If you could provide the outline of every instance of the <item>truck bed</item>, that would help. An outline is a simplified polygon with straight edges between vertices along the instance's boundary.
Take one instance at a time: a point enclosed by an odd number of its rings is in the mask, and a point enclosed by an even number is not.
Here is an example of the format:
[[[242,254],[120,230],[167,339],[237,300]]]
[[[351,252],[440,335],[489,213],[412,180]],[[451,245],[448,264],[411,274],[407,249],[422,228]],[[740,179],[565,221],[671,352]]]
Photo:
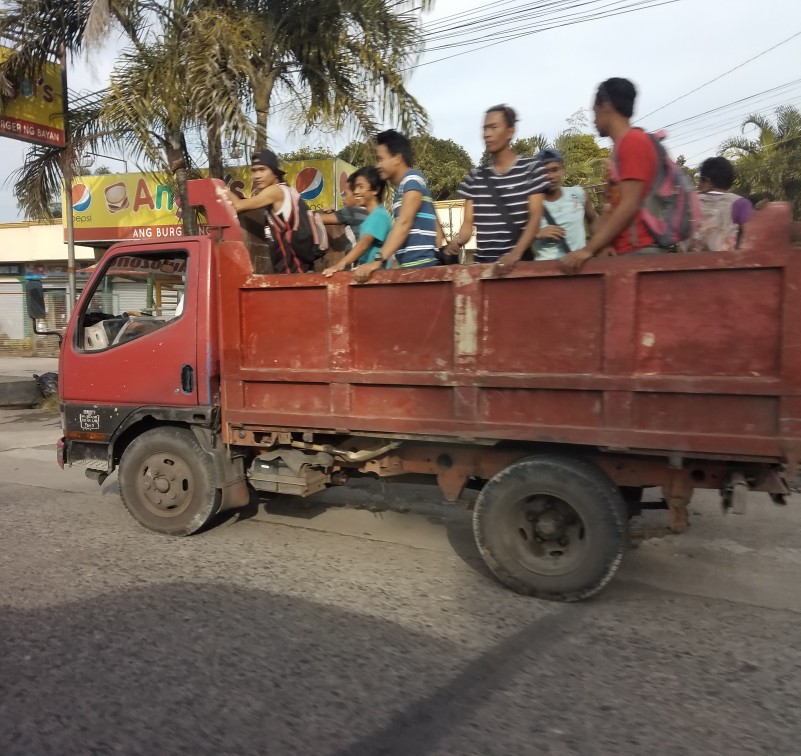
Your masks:
[[[224,438],[231,442],[239,428],[298,429],[409,438],[437,438],[456,441],[509,440],[588,445],[605,448],[772,461],[797,460],[801,442],[801,254],[788,245],[788,208],[776,204],[759,213],[748,248],[735,253],[672,254],[591,260],[578,276],[564,276],[555,263],[520,263],[511,275],[497,279],[489,266],[455,266],[415,271],[378,272],[367,285],[354,284],[351,275],[256,275],[242,243],[226,241],[218,247],[221,282],[221,378]]]

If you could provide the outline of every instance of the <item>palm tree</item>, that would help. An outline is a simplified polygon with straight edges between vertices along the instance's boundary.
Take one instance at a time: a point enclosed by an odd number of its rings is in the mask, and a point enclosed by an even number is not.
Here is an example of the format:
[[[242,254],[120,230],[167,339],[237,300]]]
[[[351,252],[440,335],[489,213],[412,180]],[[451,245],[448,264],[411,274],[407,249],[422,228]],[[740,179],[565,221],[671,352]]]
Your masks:
[[[402,129],[413,132],[427,125],[423,107],[406,89],[403,72],[413,65],[423,48],[418,13],[431,7],[433,0],[309,0],[301,3],[291,0],[232,0],[231,4],[246,13],[259,38],[258,50],[250,56],[251,72],[248,83],[256,120],[256,149],[265,147],[268,137],[268,121],[277,97],[295,104],[303,126],[307,131],[321,123],[340,129],[350,121],[366,134],[373,134],[380,120],[396,120]],[[212,2],[218,8],[227,3]]]
[[[53,205],[62,192],[62,182],[66,167],[69,175],[77,175],[82,151],[89,147],[103,148],[114,144],[114,135],[102,132],[99,126],[103,93],[91,93],[73,100],[70,116],[69,135],[65,148],[41,145],[33,145],[27,150],[23,165],[11,174],[16,200],[28,218],[51,219]]]
[[[740,192],[751,195],[762,194],[772,199],[791,203],[795,217],[801,216],[801,111],[792,106],[782,106],[776,109],[775,123],[762,114],[754,114],[745,119],[742,125],[743,132],[748,126],[756,126],[758,130],[755,140],[742,136],[726,140],[719,148],[719,153],[734,160],[737,177],[735,187]]]
[[[60,3],[49,0],[7,0],[0,12],[0,36],[12,42],[12,53],[0,63],[0,94],[3,98],[14,96],[15,82],[24,76],[35,76],[40,74],[45,63],[57,60],[65,66],[68,57],[82,52],[113,24],[119,26],[134,44],[139,44],[140,34],[147,21],[145,4],[134,0],[76,0]],[[28,149],[23,166],[16,172],[14,190],[20,206],[29,217],[50,218],[53,200],[61,191],[62,175],[74,175],[81,154],[89,145],[102,146],[113,141],[110,134],[101,133],[97,129],[102,93],[91,93],[76,98],[64,92],[70,105],[65,122],[66,131],[65,148],[58,148],[34,145]]]
[[[255,48],[254,38],[237,13],[221,16],[203,2],[195,3],[190,0],[171,0],[163,5],[163,34],[154,40],[145,42],[123,51],[112,73],[109,90],[103,99],[100,117],[101,128],[116,135],[128,152],[138,159],[143,159],[157,172],[169,171],[175,176],[185,231],[190,234],[197,233],[196,217],[187,204],[186,183],[192,168],[186,138],[196,131],[207,144],[212,176],[223,178],[222,141],[225,136],[253,134],[253,126],[244,104],[245,84],[250,71],[248,56],[237,56],[240,51]]]
[[[95,93],[102,102],[95,138],[116,139],[156,170],[165,165],[176,171],[180,188],[190,167],[186,144],[188,135],[199,134],[207,148],[213,175],[222,175],[222,144],[224,139],[266,146],[268,117],[277,106],[274,100],[280,95],[293,104],[306,131],[318,123],[337,129],[354,122],[367,135],[375,131],[379,119],[395,118],[404,129],[413,130],[426,123],[424,110],[405,88],[403,72],[423,49],[417,15],[421,7],[408,0],[226,0],[82,0],[72,3],[54,3],[50,0],[10,0],[9,9],[0,13],[0,34],[21,40],[13,62],[0,66],[0,79],[16,65],[31,65],[51,48],[33,40],[52,39],[68,51],[79,52],[113,23],[123,29],[131,44],[120,54],[108,92]],[[49,198],[33,196],[50,183],[39,161],[53,158],[34,147],[18,180],[30,186],[18,191],[25,206],[41,212]],[[63,158],[73,164],[81,146],[75,142],[71,134]],[[255,111],[255,124],[247,115]],[[84,140],[93,138],[87,129]],[[62,12],[52,8],[70,6]]]

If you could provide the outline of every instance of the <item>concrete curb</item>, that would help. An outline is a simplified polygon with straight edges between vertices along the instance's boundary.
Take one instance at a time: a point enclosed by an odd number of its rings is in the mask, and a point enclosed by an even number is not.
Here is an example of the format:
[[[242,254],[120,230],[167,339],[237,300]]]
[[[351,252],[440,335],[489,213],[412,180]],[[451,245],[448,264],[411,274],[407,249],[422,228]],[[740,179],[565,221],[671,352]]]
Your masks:
[[[29,377],[5,376],[0,376],[0,407],[32,407],[37,405],[42,399],[42,395],[35,379]]]

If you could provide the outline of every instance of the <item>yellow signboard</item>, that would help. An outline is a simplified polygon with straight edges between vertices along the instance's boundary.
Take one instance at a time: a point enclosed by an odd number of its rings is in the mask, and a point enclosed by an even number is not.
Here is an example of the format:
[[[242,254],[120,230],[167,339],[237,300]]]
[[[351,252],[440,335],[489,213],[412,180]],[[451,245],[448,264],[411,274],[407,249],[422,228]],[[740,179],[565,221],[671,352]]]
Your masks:
[[[182,234],[181,209],[170,185],[165,181],[140,173],[78,177],[72,185],[72,200],[75,242],[112,241],[124,239],[152,239],[176,237]],[[318,210],[341,207],[348,175],[355,169],[349,163],[336,159],[284,163],[286,183],[295,188],[311,209]],[[249,196],[251,192],[250,171],[248,167],[239,167],[230,170],[225,180],[230,189],[241,196]]]
[[[24,77],[14,83],[14,94],[10,97],[2,97],[2,112],[0,112],[0,135],[44,145],[62,147],[65,143],[62,79],[59,67],[52,63],[45,63],[41,74],[36,78]],[[10,48],[0,46],[0,61],[6,60],[13,52]]]

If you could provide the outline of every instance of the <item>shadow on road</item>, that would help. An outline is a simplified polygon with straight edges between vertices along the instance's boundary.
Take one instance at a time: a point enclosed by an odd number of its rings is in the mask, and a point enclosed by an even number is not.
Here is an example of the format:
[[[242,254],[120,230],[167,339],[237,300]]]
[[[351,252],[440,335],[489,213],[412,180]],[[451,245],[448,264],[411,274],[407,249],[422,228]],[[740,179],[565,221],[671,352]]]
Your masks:
[[[447,503],[436,485],[398,480],[389,481],[365,477],[353,479],[347,486],[331,488],[306,498],[289,495],[252,493],[249,505],[241,509],[223,512],[211,526],[214,527],[247,521],[265,515],[273,515],[294,520],[300,525],[335,510],[360,510],[379,515],[388,511],[429,523],[433,529],[444,528],[448,542],[454,553],[483,578],[493,579],[477,548],[473,535],[471,509],[477,495],[475,491],[466,490],[461,502]]]
[[[423,708],[454,706],[471,688],[497,677],[525,638],[516,636],[477,661],[450,643],[366,615],[264,591],[212,584],[169,583],[38,610],[5,612],[0,622],[3,670],[0,680],[0,753],[233,753],[306,754],[333,753],[362,737],[361,745],[343,752],[376,754],[380,745],[396,747],[396,739]],[[426,717],[425,738],[438,739]]]

